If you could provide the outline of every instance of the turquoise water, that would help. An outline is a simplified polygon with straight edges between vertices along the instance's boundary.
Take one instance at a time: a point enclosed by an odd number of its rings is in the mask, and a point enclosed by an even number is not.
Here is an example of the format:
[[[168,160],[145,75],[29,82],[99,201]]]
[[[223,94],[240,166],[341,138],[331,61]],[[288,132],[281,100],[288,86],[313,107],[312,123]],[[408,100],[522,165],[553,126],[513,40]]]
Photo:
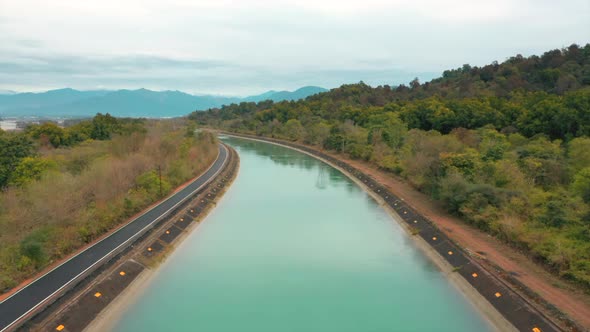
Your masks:
[[[243,331],[250,332],[316,332],[441,331],[487,331],[491,329],[485,321],[413,244],[400,227],[361,189],[337,170],[303,154],[273,145],[231,138],[225,140],[238,151],[241,161],[239,175],[219,204],[199,227],[186,238],[159,269],[150,286],[126,312],[116,326],[115,331],[196,331],[219,332]]]

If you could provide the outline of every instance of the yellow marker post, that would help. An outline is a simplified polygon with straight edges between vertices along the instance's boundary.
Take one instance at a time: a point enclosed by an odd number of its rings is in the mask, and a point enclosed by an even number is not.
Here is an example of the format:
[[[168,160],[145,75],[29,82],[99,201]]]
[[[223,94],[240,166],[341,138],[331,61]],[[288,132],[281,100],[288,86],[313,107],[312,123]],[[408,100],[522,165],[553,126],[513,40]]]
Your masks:
[[[56,327],[57,332],[58,331],[61,331],[65,329],[65,326],[64,325],[60,325]]]
[[[534,332],[541,332],[541,329],[537,327],[535,327],[531,330]]]
[[[167,229],[166,234],[170,234],[170,231],[168,230]]]
[[[498,298],[502,296],[502,294],[498,292],[497,292],[496,291],[495,296]]]
[[[477,273],[473,273],[472,276],[472,277],[477,278],[478,276],[478,274]]]
[[[453,255],[453,252],[452,251],[448,251],[448,255]]]
[[[151,246],[150,248],[149,246],[147,250],[151,252],[152,250]]]
[[[432,240],[436,241],[437,239],[437,237],[432,237]]]
[[[184,221],[183,217],[182,219],[181,217],[180,221]]]
[[[99,292],[97,292],[93,295],[98,298],[102,296],[103,295]]]
[[[127,274],[123,271],[121,271],[118,273],[122,276],[125,276]]]

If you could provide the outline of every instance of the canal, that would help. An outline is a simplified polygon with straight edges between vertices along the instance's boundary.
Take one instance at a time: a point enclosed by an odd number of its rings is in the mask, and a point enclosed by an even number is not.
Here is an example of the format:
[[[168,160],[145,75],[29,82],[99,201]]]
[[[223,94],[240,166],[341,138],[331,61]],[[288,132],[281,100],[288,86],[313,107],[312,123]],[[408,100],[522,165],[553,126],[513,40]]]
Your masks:
[[[225,138],[225,142],[238,150],[241,165],[236,180],[217,206],[198,228],[189,235],[157,270],[146,289],[140,294],[115,326],[115,331],[196,331],[219,332],[241,331],[264,332],[296,332],[465,331],[487,331],[492,330],[485,320],[423,254],[395,221],[366,193],[339,171],[307,155],[278,146],[235,138]]]

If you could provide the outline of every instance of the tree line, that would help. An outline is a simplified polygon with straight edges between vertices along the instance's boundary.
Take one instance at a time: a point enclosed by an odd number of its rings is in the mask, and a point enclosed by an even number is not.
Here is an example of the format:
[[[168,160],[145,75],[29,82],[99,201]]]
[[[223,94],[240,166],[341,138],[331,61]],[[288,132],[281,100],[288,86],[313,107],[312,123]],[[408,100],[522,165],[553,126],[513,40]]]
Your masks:
[[[129,135],[134,132],[145,132],[143,120],[137,119],[118,119],[108,114],[99,113],[90,120],[78,120],[65,127],[61,127],[52,121],[41,124],[28,125],[23,132],[5,132],[0,130],[0,179],[0,190],[10,185],[19,185],[38,178],[43,170],[52,165],[37,157],[39,149],[67,147],[72,147],[89,140],[109,140],[114,134]]]
[[[466,65],[461,68],[444,72],[443,76],[427,83],[413,81],[408,85],[371,87],[363,83],[351,84],[295,102],[278,102],[242,103],[190,114],[189,118],[200,124],[232,131],[291,140],[348,155],[404,178],[417,189],[440,201],[450,213],[526,252],[564,278],[571,280],[590,290],[590,44],[583,47],[573,45],[565,49],[549,51],[541,56],[514,56],[500,64],[495,63],[479,68]]]
[[[69,123],[64,129],[52,123],[31,126],[19,133],[0,133],[0,140],[3,187],[0,193],[0,293],[10,289],[49,265],[91,242],[159,199],[209,166],[216,157],[217,147],[214,136],[205,132],[195,135],[194,126],[181,119],[164,120],[121,119],[99,114],[92,119]]]

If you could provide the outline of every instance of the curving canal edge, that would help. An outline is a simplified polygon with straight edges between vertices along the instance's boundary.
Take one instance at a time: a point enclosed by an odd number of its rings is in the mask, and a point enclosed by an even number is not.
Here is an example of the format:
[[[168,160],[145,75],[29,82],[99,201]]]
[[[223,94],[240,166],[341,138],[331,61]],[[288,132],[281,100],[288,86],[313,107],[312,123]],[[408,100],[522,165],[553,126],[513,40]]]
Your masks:
[[[16,329],[26,321],[50,306],[64,295],[105,265],[128,250],[154,228],[185,209],[194,198],[203,192],[214,179],[227,167],[229,159],[235,153],[222,144],[219,144],[219,152],[216,160],[204,173],[181,189],[99,241],[88,247],[33,281],[4,300],[0,304],[0,332]],[[205,198],[201,201],[205,205],[212,202]],[[209,198],[214,194],[208,193]],[[195,212],[196,207],[190,211]],[[100,296],[96,292],[95,297]],[[217,186],[222,187],[221,183]]]
[[[230,136],[264,142],[278,145],[299,151],[322,161],[338,169],[368,192],[375,199],[397,220],[429,258],[444,271],[448,271],[447,276],[486,317],[492,321],[496,328],[502,331],[512,330],[517,331],[546,332],[561,331],[560,328],[499,279],[488,272],[466,252],[452,241],[429,220],[420,214],[402,199],[393,194],[386,188],[370,177],[348,164],[322,152],[302,145],[277,139],[225,132],[221,132],[222,135]]]

